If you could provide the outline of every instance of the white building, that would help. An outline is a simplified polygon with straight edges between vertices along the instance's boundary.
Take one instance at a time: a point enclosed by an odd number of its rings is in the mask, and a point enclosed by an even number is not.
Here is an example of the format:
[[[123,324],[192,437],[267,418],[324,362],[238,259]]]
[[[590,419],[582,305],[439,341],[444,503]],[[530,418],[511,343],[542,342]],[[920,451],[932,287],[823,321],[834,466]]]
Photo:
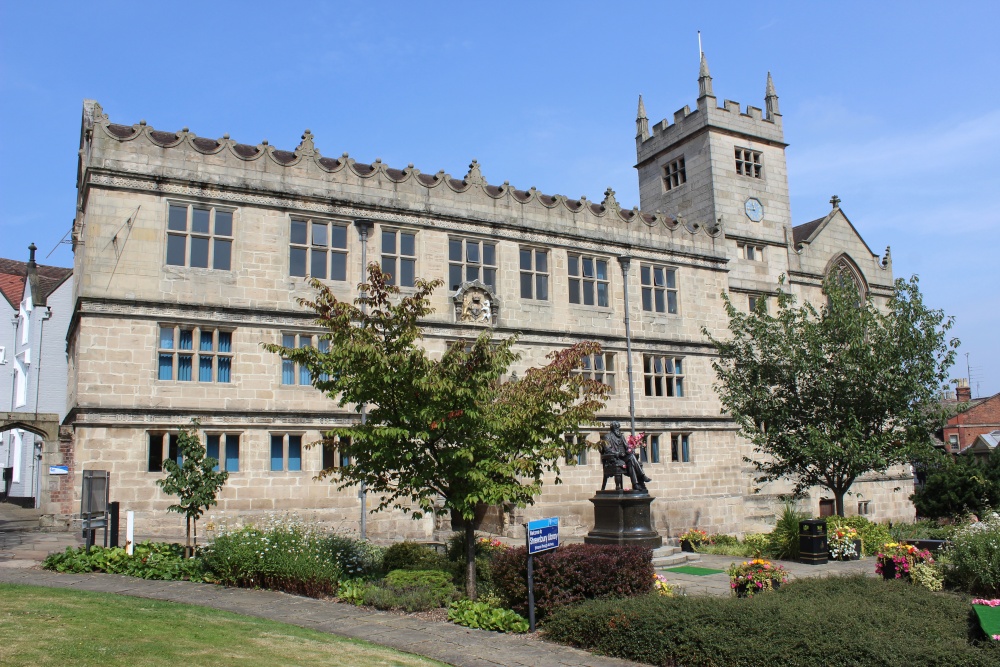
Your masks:
[[[28,263],[0,258],[0,312],[0,410],[13,413],[56,413],[61,421],[67,413],[66,391],[67,375],[66,334],[71,317],[73,285],[71,268],[36,265],[35,247],[32,243]],[[38,508],[49,475],[42,465],[42,438],[22,428],[11,428],[0,433],[0,498]]]

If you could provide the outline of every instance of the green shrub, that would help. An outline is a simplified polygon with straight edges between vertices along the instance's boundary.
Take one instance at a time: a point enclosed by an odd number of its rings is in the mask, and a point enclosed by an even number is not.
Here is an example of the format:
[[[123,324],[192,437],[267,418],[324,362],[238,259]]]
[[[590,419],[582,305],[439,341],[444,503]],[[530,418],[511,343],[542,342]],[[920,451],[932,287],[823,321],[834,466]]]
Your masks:
[[[697,546],[696,551],[699,553],[738,557],[751,557],[753,554],[753,548],[747,544],[741,543],[738,540],[732,543],[712,544],[714,543],[703,543]]]
[[[394,570],[436,570],[452,573],[456,570],[451,564],[446,556],[439,554],[432,548],[426,545],[411,541],[404,541],[393,544],[385,550],[382,564],[385,572],[390,572]]]
[[[484,602],[475,602],[468,600],[461,600],[452,603],[449,608],[448,620],[456,624],[468,627],[510,633],[523,633],[528,631],[529,627],[528,621],[512,610],[494,607]]]
[[[333,534],[325,537],[320,542],[322,550],[326,553],[328,558],[337,564],[341,571],[343,576],[349,578],[362,578],[367,579],[380,577],[384,573],[383,566],[383,559],[386,548],[350,536]]]
[[[625,600],[598,600],[556,610],[545,623],[546,637],[604,654],[646,664],[703,667],[721,665],[751,665],[755,667],[926,665],[942,667],[976,667],[999,664],[1000,647],[975,639],[970,642],[969,597],[959,595],[935,593],[906,583],[859,576],[799,579],[770,594],[747,599],[699,596],[683,597],[644,596]]]
[[[1000,515],[994,512],[984,520],[967,524],[957,529],[951,539],[951,543],[945,550],[945,555],[950,564],[948,575],[949,582],[969,593],[986,597],[1000,597]]]
[[[241,587],[264,588],[317,597],[336,594],[341,571],[326,545],[324,536],[296,522],[273,524],[264,529],[248,527],[217,535],[211,544],[202,550],[201,556],[205,566],[220,583]]]
[[[389,573],[384,580],[387,587],[403,589],[425,589],[429,591],[437,602],[436,606],[442,606],[457,597],[458,591],[448,573],[436,571],[396,570]]]
[[[761,558],[770,552],[770,534],[751,533],[744,536],[743,544],[751,552],[750,556],[757,558]]]
[[[809,517],[796,510],[793,503],[786,502],[773,530],[769,536],[770,540],[769,551],[775,558],[785,560],[799,560],[799,549],[800,521]]]
[[[947,540],[955,530],[954,526],[940,525],[935,521],[927,519],[920,519],[913,523],[896,522],[889,527],[889,532],[893,541],[898,542],[926,539],[931,540]]]
[[[606,596],[625,597],[648,594],[653,589],[654,571],[651,560],[651,550],[635,547],[570,544],[534,557],[534,570],[536,617],[542,619],[555,609],[584,600]],[[508,607],[523,615],[527,613],[526,547],[518,547],[497,555],[493,562],[493,582]]]
[[[363,603],[382,610],[403,610],[409,612],[424,611],[445,606],[460,596],[448,573],[438,571],[394,570],[388,574],[383,581],[365,588],[363,594]]]
[[[863,556],[874,556],[878,552],[882,545],[894,541],[887,524],[873,522],[862,516],[841,517],[837,516],[826,517],[828,532],[832,527],[843,526],[848,526],[856,529],[862,542]]]
[[[184,547],[178,544],[156,543],[147,541],[134,546],[133,555],[129,556],[123,547],[108,548],[93,546],[88,554],[85,549],[68,547],[64,552],[51,554],[42,563],[43,568],[65,573],[103,572],[154,580],[171,580],[188,579],[201,582],[206,576],[202,562],[197,559],[184,558]]]
[[[939,591],[943,590],[944,578],[944,574],[941,568],[935,563],[925,562],[915,563],[910,569],[910,576],[913,583],[922,586],[930,591]]]
[[[718,534],[716,535],[712,535],[707,542],[709,544],[724,546],[737,546],[741,543],[736,536],[724,534]],[[698,551],[702,551],[701,546],[705,546],[703,542],[699,547]]]
[[[362,579],[354,578],[341,580],[338,585],[337,596],[338,601],[359,606],[364,604],[365,595],[369,588],[376,586]]]

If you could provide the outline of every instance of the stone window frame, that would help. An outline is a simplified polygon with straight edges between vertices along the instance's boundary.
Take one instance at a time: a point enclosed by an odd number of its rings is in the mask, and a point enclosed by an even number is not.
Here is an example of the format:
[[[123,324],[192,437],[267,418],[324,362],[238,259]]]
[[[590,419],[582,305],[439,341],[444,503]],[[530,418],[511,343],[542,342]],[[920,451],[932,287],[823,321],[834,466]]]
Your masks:
[[[749,261],[764,263],[766,262],[765,253],[765,246],[763,245],[748,243],[739,243],[738,245],[740,258]]]
[[[616,352],[606,351],[608,352],[596,353],[582,357],[580,366],[573,370],[574,374],[582,375],[586,378],[600,382],[610,387],[610,395],[614,395],[617,390],[617,371],[615,362]]]
[[[639,457],[640,463],[644,464],[649,463],[654,464],[658,464],[662,462],[662,457],[660,444],[661,434],[646,434],[645,444],[639,447]]]
[[[147,467],[146,472],[153,473],[163,473],[163,460],[174,459],[180,465],[184,461],[180,455],[177,443],[179,433],[175,430],[151,430],[146,432],[147,450]],[[159,452],[159,456],[154,459],[154,452]],[[164,444],[166,444],[166,455],[164,455]],[[166,443],[163,442],[166,437]]]
[[[240,472],[241,450],[242,433],[230,431],[211,429],[205,429],[203,433],[206,456],[210,456],[216,459],[219,463],[212,469],[217,472],[223,470],[231,474]]]
[[[691,442],[693,433],[689,432],[672,432],[670,435],[671,459],[671,463],[693,463]]]
[[[764,315],[768,314],[768,295],[764,293],[747,293],[748,312],[752,313],[756,312],[757,303],[761,301],[764,305]]]
[[[234,252],[237,208],[231,206],[172,200],[167,200],[166,246],[164,265],[188,268],[196,268],[220,271],[231,271]],[[194,258],[195,240],[204,242],[204,266],[191,264]],[[195,210],[209,213],[204,220],[204,228],[200,227],[201,215],[196,216]],[[183,229],[179,217],[181,209],[184,210]],[[176,256],[178,250],[183,254],[183,260]]]
[[[232,369],[235,356],[234,348],[235,328],[165,323],[158,324],[156,358],[157,382],[190,382],[224,384],[233,384]],[[209,348],[205,347],[203,335],[206,331],[211,333]],[[163,362],[170,358],[169,377],[164,377],[166,367]],[[165,345],[164,332],[171,332],[170,345]],[[207,369],[210,379],[203,379],[203,374]],[[207,368],[203,365],[206,359],[210,362]],[[187,379],[182,379],[182,375],[188,375]],[[191,334],[185,339],[184,333]]]
[[[640,266],[640,290],[642,310],[646,312],[674,315],[679,314],[679,301],[678,268],[667,265],[655,264],[643,262]]]
[[[611,275],[610,270],[611,262],[607,257],[572,252],[567,254],[567,270],[569,302],[574,305],[599,308],[610,308]],[[603,264],[604,278],[600,276],[600,268]],[[588,263],[590,267],[590,275],[587,274]],[[586,303],[589,295],[592,303]],[[576,300],[573,299],[575,290]]]
[[[858,516],[868,516],[872,514],[871,504],[871,500],[858,500]]]
[[[548,249],[535,246],[521,245],[519,249],[519,260],[520,294],[521,298],[537,301],[549,301],[549,281],[551,261],[550,254]],[[539,258],[543,259],[545,267],[539,268]],[[526,253],[528,258],[527,265],[525,261]]]
[[[380,227],[380,244],[379,253],[382,272],[392,275],[388,283],[404,288],[410,288],[415,287],[418,231],[412,229],[396,227]],[[403,239],[410,236],[412,243],[412,254],[403,253]],[[393,239],[393,247],[391,252],[386,252],[386,239],[390,234]],[[410,271],[404,275],[403,267],[409,267]]]
[[[303,463],[303,453],[305,446],[303,442],[304,432],[300,431],[277,431],[268,433],[269,461],[269,472],[302,473],[305,469]],[[293,463],[296,459],[292,454],[297,451],[297,468],[293,468]],[[275,448],[277,444],[279,451],[277,458]],[[274,467],[277,460],[279,467]]]
[[[686,184],[686,172],[685,157],[682,155],[664,165],[663,170],[663,180],[665,191],[670,191]]]
[[[281,345],[286,348],[295,349],[310,347],[316,348],[322,353],[329,352],[330,340],[319,333],[303,331],[281,331]],[[290,359],[281,358],[279,384],[283,387],[304,386],[313,387],[311,372],[305,367]],[[330,377],[325,374],[320,374],[320,381],[327,381]],[[286,377],[291,377],[292,382],[286,382]]]
[[[348,226],[346,222],[310,216],[289,215],[289,275],[295,277],[310,277],[325,281],[344,282],[348,281],[349,251],[349,237]],[[318,274],[314,269],[319,256],[323,257],[324,264],[322,274]],[[296,253],[301,253],[301,272],[295,272]],[[321,227],[324,231],[319,233]]]
[[[563,439],[567,446],[564,456],[567,465],[576,466],[584,466],[588,464],[588,460],[587,453],[589,448],[588,435],[584,433],[580,433],[574,434],[568,433],[563,435]],[[582,446],[577,456],[570,456],[570,447],[576,448]]]
[[[764,180],[763,163],[763,152],[746,147],[734,146],[736,173],[742,176],[760,180]]]
[[[685,358],[666,354],[655,354],[646,353],[642,354],[643,362],[643,380],[644,396],[648,398],[683,398],[685,394],[684,389],[684,372]]]
[[[464,236],[448,236],[448,289],[453,292],[458,290],[463,283],[477,280],[484,284],[495,294],[497,293],[497,276],[499,268],[498,244],[496,240]],[[487,263],[487,254],[492,254],[492,263]]]

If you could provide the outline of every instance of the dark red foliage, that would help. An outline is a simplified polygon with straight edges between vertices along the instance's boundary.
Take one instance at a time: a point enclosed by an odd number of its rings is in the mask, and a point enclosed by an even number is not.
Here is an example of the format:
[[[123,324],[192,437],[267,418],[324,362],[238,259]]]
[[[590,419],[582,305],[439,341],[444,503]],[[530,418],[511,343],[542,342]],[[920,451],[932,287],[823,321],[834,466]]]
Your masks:
[[[540,621],[549,613],[562,606],[600,597],[630,597],[648,594],[652,591],[654,576],[651,549],[635,547],[571,544],[534,557],[534,571],[536,616]],[[493,566],[493,582],[512,609],[527,616],[526,547],[519,547],[496,555]]]

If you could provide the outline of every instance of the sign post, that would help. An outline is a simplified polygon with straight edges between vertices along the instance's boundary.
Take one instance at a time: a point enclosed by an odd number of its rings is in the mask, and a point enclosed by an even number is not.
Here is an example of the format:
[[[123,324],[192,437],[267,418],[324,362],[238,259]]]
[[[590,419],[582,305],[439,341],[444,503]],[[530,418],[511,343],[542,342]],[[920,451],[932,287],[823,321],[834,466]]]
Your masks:
[[[529,631],[533,633],[535,629],[535,609],[533,571],[533,558],[534,554],[553,549],[559,546],[558,530],[558,517],[552,517],[526,523],[528,608],[529,616]]]

